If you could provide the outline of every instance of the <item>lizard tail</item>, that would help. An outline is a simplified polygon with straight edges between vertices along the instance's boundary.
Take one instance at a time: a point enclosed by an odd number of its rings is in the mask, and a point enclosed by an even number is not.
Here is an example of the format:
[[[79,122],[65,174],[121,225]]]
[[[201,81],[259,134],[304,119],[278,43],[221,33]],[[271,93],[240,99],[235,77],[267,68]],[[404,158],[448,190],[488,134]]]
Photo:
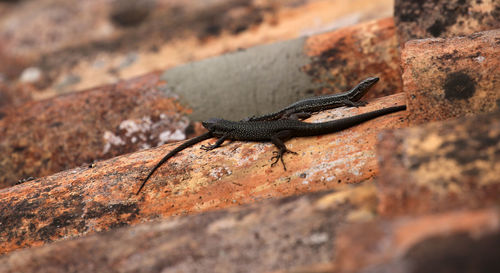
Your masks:
[[[158,168],[170,158],[179,152],[195,144],[207,139],[211,138],[212,136],[211,132],[208,132],[201,135],[191,139],[185,142],[177,147],[173,150],[171,151],[160,160],[149,173],[147,177],[144,180],[137,192],[136,195],[138,195],[149,179]]]

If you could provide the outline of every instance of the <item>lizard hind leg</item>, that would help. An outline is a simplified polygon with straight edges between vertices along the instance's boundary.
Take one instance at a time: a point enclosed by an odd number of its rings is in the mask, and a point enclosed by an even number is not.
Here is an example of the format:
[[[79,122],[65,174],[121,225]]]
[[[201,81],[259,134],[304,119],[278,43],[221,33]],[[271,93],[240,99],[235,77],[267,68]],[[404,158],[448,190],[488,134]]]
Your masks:
[[[286,153],[291,153],[296,155],[298,153],[288,150],[288,149],[284,151],[281,150],[277,151],[273,151],[274,156],[270,159],[274,161],[271,164],[272,167],[274,167],[280,159],[281,161],[284,169],[286,172],[286,166],[283,159],[283,155]]]
[[[312,114],[311,113],[303,112],[297,112],[299,113],[294,113],[289,115],[288,118],[290,119],[299,120],[303,120],[308,118],[312,116]]]
[[[355,108],[365,106],[369,103],[365,101],[353,101],[349,100],[345,99],[347,100],[342,101],[342,103],[348,106],[355,107],[357,107]]]
[[[284,139],[288,139],[292,136],[292,132],[289,130],[285,130],[279,132],[273,136],[271,138],[272,143],[280,150],[273,152],[274,156],[270,159],[274,161],[271,164],[272,167],[276,165],[279,160],[282,162],[284,170],[286,171],[286,166],[283,159],[283,155],[286,153],[298,154],[286,148],[286,146],[283,141]]]

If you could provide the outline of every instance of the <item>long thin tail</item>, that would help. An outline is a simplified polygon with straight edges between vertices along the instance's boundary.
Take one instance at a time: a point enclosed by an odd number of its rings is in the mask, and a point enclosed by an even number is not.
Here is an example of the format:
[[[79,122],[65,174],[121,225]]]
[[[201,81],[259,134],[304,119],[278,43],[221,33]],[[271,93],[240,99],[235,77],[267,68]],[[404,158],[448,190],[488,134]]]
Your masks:
[[[345,118],[332,121],[328,122],[336,125],[337,131],[343,130],[372,119],[388,114],[400,111],[406,110],[406,105],[401,105],[399,106],[395,106],[384,108],[369,112]]]
[[[334,120],[322,123],[307,123],[307,125],[301,124],[300,127],[307,126],[311,130],[297,130],[297,136],[310,136],[314,135],[331,133],[340,131],[357,125],[369,120],[388,114],[400,111],[406,110],[406,105],[401,105],[399,106],[395,106],[384,108],[350,117],[339,119]]]
[[[158,168],[170,158],[179,152],[195,144],[212,137],[212,133],[208,132],[201,135],[191,139],[185,142],[177,147],[166,155],[157,163],[144,180],[142,184],[136,194],[137,195],[138,195],[149,179]]]
[[[369,112],[337,120],[331,121],[332,124],[335,124],[338,130],[343,130],[364,122],[384,115],[400,111],[406,110],[406,105],[401,105],[399,106],[395,106],[384,108]]]

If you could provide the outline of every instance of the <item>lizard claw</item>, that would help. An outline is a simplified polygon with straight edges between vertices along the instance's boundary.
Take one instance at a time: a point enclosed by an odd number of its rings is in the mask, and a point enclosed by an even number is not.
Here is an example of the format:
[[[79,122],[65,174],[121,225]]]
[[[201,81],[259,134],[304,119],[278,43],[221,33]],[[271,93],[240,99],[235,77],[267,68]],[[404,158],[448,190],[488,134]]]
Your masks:
[[[273,167],[279,162],[277,161],[281,161],[283,165],[284,170],[286,171],[286,166],[283,159],[283,155],[286,153],[291,153],[297,155],[297,153],[293,151],[286,149],[288,150],[280,151],[273,151],[274,156],[270,159],[273,160],[275,160],[271,163],[271,167]]]
[[[271,156],[271,160],[275,160],[271,163],[271,167],[274,167],[282,156],[282,155],[279,154],[279,152],[275,151],[272,153],[275,154],[272,158]]]
[[[207,151],[213,150],[215,147],[215,145],[201,145],[200,149]]]

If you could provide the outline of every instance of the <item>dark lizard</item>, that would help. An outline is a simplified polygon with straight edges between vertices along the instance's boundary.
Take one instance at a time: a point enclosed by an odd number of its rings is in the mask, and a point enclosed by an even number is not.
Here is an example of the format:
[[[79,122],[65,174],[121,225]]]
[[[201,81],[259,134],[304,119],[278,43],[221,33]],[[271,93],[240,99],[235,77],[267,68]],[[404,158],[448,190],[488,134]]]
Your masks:
[[[363,106],[367,104],[367,102],[359,101],[376,82],[377,83],[379,79],[378,77],[369,77],[360,82],[360,83],[350,90],[342,93],[329,95],[319,96],[304,99],[296,102],[276,112],[271,113],[259,116],[254,116],[241,121],[265,121],[276,120],[286,118],[303,119],[309,117],[312,113],[342,106]]]
[[[160,160],[153,168],[143,182],[140,187],[136,194],[139,194],[142,189],[146,183],[155,171],[164,163],[170,158],[172,157],[179,152],[183,150],[200,142],[213,137],[213,136],[210,131],[203,134],[188,140],[183,143],[175,148],[175,149],[171,151]]]
[[[405,105],[381,109],[346,118],[320,123],[308,123],[293,119],[283,119],[271,121],[256,121],[252,122],[242,121],[231,121],[220,119],[212,119],[202,122],[203,125],[209,132],[192,139],[182,144],[167,154],[150,172],[142,184],[137,192],[137,195],[151,176],[161,165],[178,152],[197,143],[212,137],[219,137],[215,144],[201,147],[205,150],[212,150],[218,147],[226,140],[265,141],[271,141],[279,149],[272,158],[275,161],[270,165],[274,166],[280,159],[283,164],[284,169],[286,169],[283,159],[283,153],[294,153],[286,148],[284,141],[294,137],[311,136],[318,135],[340,131],[377,117],[406,109]]]
[[[343,93],[309,98],[298,101],[290,105],[279,111],[273,113],[260,116],[247,118],[240,122],[255,121],[270,121],[284,118],[299,119],[299,118],[303,119],[308,117],[314,112],[344,106],[363,106],[367,104],[367,102],[359,101],[374,84],[378,82],[379,78],[377,77],[368,77],[362,81],[352,89]],[[144,181],[137,193],[138,194],[144,185],[154,172],[165,162],[171,157],[184,149],[189,147],[197,143],[212,137],[212,133],[208,132],[185,142],[167,154],[150,172]]]

